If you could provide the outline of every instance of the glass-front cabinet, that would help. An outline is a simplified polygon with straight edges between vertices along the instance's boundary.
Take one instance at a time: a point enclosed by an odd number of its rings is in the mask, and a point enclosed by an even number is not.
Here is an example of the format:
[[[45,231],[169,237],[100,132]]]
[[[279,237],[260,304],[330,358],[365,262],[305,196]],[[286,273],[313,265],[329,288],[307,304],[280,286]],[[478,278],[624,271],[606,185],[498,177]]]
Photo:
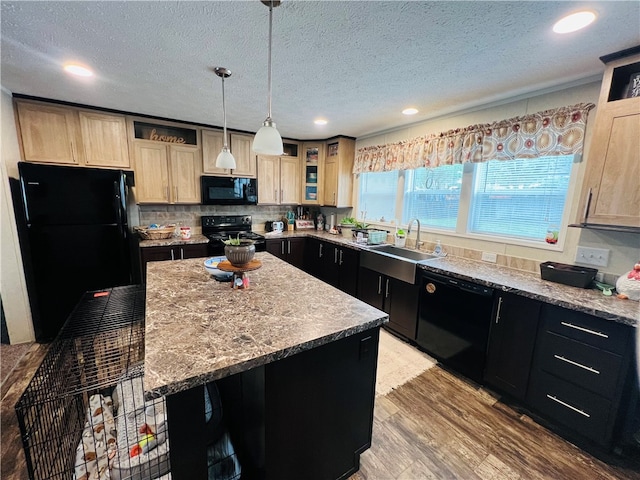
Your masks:
[[[313,143],[304,143],[302,147],[302,161],[303,165],[302,174],[302,203],[305,204],[319,205],[321,198],[321,180],[323,172],[323,161],[325,153],[325,143],[315,142]]]

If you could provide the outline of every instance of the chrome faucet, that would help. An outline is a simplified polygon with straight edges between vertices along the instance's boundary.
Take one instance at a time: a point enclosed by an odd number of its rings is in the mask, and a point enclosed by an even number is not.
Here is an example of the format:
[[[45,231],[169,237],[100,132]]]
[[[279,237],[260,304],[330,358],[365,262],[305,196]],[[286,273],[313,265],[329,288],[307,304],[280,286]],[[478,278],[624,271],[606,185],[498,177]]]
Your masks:
[[[415,248],[418,250],[421,244],[420,239],[420,229],[421,227],[419,219],[417,217],[410,220],[409,220],[407,228],[407,234],[408,236],[411,232],[411,226],[414,221],[417,222],[417,229],[416,244]]]

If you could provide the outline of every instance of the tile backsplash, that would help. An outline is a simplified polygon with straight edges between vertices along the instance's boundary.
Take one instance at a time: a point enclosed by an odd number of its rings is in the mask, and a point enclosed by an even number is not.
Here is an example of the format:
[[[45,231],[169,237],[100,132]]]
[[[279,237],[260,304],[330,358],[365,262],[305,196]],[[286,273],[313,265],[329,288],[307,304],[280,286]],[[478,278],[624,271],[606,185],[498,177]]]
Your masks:
[[[219,206],[197,205],[138,205],[139,225],[160,224],[178,224],[182,226],[190,226],[193,233],[201,233],[201,216],[206,215],[252,215],[252,229],[256,231],[264,231],[264,225],[266,221],[282,220],[288,210],[295,211],[295,207],[287,206]]]
[[[182,226],[190,226],[194,234],[201,233],[201,215],[252,215],[252,230],[263,233],[265,221],[282,220],[288,210],[296,211],[296,206],[218,206],[196,205],[140,205],[136,208],[139,219],[138,225],[161,224],[178,224]],[[501,254],[497,254],[496,265],[539,274],[540,261]],[[445,252],[450,255],[481,261],[482,251],[450,245],[441,244]],[[315,217],[320,210],[328,219],[332,212],[336,214],[336,221],[351,214],[351,209],[340,209],[325,207],[304,207]],[[604,281],[614,285],[618,275],[605,273]],[[427,251],[433,251],[435,244],[427,241],[421,248]],[[413,239],[407,239],[408,248],[414,248]],[[390,234],[387,241],[392,244],[393,238]]]

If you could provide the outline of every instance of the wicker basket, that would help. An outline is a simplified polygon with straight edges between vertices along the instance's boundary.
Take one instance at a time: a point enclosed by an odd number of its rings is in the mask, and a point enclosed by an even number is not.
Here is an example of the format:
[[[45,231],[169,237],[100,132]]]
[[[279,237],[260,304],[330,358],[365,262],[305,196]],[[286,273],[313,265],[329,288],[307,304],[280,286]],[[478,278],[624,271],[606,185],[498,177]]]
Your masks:
[[[175,231],[175,225],[169,225],[162,228],[153,228],[153,229],[146,227],[134,227],[135,230],[142,239],[147,240],[155,240],[166,239],[170,238],[174,235]]]

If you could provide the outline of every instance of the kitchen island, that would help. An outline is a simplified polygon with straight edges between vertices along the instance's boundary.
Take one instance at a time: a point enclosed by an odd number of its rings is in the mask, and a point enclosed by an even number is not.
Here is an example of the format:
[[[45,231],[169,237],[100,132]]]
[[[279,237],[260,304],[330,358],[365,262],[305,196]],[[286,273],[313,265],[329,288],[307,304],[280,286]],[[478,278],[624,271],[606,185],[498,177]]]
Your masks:
[[[204,389],[214,381],[221,395],[224,416],[244,472],[251,478],[346,478],[358,469],[360,453],[370,446],[379,327],[389,319],[386,314],[322,282],[267,253],[258,253],[255,258],[263,263],[261,268],[248,273],[250,284],[248,289],[234,290],[229,283],[219,282],[205,271],[202,258],[148,264],[145,324],[145,393],[148,399],[166,395],[171,453],[172,478],[207,478],[207,443],[211,441],[204,420]]]

